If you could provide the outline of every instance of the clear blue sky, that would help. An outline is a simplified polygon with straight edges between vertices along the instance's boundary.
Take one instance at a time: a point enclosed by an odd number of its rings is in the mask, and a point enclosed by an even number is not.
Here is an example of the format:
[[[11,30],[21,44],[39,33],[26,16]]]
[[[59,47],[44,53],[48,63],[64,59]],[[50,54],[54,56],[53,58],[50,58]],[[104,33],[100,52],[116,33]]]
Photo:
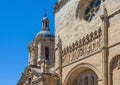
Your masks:
[[[27,47],[29,43],[30,42],[31,42],[37,33],[38,32],[40,31],[41,27],[41,21],[43,17],[43,12],[45,7],[47,10],[47,17],[49,18],[50,22],[50,28],[52,33],[54,33],[54,21],[53,8],[55,4],[56,1],[57,3],[57,0],[0,0],[0,85],[16,85],[17,82],[20,77],[22,72],[23,72],[25,67],[27,66],[28,60],[28,54]]]

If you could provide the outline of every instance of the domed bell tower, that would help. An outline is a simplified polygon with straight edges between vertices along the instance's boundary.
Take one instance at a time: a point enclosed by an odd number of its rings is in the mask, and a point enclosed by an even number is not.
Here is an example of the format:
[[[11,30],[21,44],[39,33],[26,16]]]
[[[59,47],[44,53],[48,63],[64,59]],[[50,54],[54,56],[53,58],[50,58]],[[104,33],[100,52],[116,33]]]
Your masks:
[[[29,49],[29,65],[36,65],[41,67],[43,61],[47,61],[47,62],[50,67],[54,67],[55,60],[54,45],[54,35],[50,32],[49,25],[49,21],[47,17],[46,16],[46,12],[45,10],[44,17],[42,20],[42,27],[40,32],[38,32],[35,38],[31,44],[30,42]]]

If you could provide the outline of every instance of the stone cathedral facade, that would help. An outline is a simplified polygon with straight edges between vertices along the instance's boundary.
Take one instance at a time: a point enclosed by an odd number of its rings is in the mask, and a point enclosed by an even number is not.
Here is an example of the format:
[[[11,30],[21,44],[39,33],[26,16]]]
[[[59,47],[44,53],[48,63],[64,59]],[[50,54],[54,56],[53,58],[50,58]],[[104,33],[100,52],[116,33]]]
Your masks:
[[[43,24],[42,29],[37,35],[34,40],[30,43],[29,48],[29,64],[27,68],[25,70],[17,84],[18,85],[120,85],[120,1],[118,0],[59,0],[55,5],[54,9],[55,19],[55,37],[50,33],[49,26],[49,20],[45,17],[43,18],[42,23]]]
[[[56,68],[58,68],[57,73],[60,74],[61,78],[62,85],[120,85],[120,0],[59,0],[58,4],[57,2],[56,4],[54,14],[55,12],[55,30],[56,28],[55,35],[55,59],[56,57],[55,64]],[[60,44],[57,46],[58,42]]]

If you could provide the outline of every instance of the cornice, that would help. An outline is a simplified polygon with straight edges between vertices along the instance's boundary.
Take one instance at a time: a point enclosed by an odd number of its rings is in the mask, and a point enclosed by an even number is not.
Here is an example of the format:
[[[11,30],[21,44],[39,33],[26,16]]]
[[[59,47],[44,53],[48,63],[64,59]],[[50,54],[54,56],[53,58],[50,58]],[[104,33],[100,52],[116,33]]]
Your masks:
[[[63,7],[69,0],[62,0],[60,1],[55,3],[54,12],[55,14],[58,10],[59,12],[59,9]]]
[[[36,43],[40,41],[42,42],[42,41],[47,43],[50,44],[48,43],[53,44],[54,44],[54,41],[52,41],[42,36],[40,36],[34,39],[35,43]]]

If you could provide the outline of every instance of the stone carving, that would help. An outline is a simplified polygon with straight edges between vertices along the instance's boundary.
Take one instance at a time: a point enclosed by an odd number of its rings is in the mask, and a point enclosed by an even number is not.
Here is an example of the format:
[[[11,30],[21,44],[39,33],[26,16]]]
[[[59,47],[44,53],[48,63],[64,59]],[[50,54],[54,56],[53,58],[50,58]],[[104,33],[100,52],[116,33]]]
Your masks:
[[[118,56],[117,68],[120,69],[120,56]]]
[[[60,50],[62,50],[62,43],[59,35],[58,37],[58,44],[57,45]]]
[[[119,70],[120,68],[120,55],[116,57],[115,57],[112,63],[112,71],[115,70]]]
[[[85,3],[86,4],[87,4],[86,1],[82,0],[78,3],[76,10],[76,18],[82,19],[84,16],[84,11],[86,7]]]
[[[62,49],[62,65],[65,65],[75,61],[79,59],[85,57],[83,56],[87,56],[93,53],[94,52],[98,51],[101,47],[102,45],[101,46],[102,42],[102,31],[100,27],[99,29],[94,31],[95,32],[92,32],[79,40],[74,43],[72,43],[72,45],[65,47],[67,48]]]

